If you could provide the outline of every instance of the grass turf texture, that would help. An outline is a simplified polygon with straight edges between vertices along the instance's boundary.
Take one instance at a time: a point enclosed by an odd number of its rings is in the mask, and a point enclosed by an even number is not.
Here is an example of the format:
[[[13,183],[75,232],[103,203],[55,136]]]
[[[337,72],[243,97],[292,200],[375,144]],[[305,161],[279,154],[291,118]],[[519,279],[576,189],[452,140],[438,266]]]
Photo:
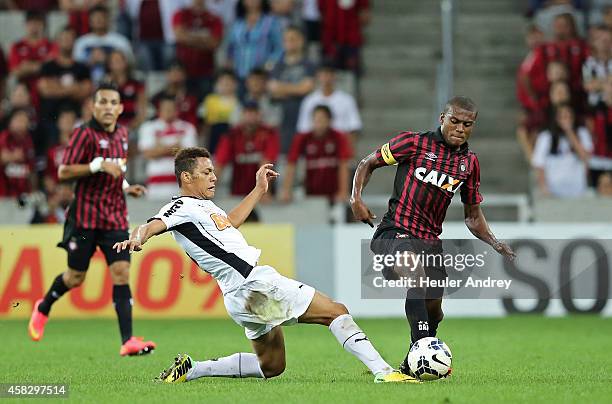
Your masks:
[[[373,378],[359,361],[344,351],[324,326],[303,325],[284,328],[288,369],[280,377],[268,380],[210,378],[179,385],[157,384],[151,381],[180,352],[189,353],[196,360],[218,357],[241,351],[250,352],[250,344],[239,327],[229,320],[143,320],[135,322],[136,335],[143,335],[156,341],[159,347],[154,354],[143,357],[118,357],[119,339],[116,321],[109,320],[50,320],[43,340],[37,344],[28,339],[25,321],[0,321],[0,383],[69,383],[70,399],[89,402],[319,402],[381,403],[406,402],[436,403],[513,402],[610,402],[612,395],[612,320],[592,317],[547,318],[523,316],[500,319],[446,319],[441,327],[440,335],[453,351],[453,375],[450,379],[418,385],[373,385]],[[358,322],[387,361],[396,367],[406,352],[408,330],[404,319],[365,319]]]

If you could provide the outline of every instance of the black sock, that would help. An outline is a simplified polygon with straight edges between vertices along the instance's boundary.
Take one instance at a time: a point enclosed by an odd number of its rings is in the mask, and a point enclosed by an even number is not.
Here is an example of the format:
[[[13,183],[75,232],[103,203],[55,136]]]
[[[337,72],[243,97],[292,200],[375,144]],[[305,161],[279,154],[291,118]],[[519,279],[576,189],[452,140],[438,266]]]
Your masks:
[[[429,337],[436,337],[438,327],[444,316],[442,311],[440,310],[442,309],[436,309],[432,311],[428,311],[429,323]]]
[[[132,303],[131,299],[132,297],[129,285],[113,285],[113,300],[118,319],[122,342],[123,344],[132,337]]]
[[[66,286],[63,280],[63,274],[59,274],[55,279],[52,284],[47,293],[38,307],[38,311],[48,316],[51,308],[52,304],[60,298],[64,294],[70,289]]]
[[[411,340],[414,342],[422,338],[429,336],[429,320],[425,300],[425,288],[408,288],[405,304],[405,310],[406,316],[411,328]]]

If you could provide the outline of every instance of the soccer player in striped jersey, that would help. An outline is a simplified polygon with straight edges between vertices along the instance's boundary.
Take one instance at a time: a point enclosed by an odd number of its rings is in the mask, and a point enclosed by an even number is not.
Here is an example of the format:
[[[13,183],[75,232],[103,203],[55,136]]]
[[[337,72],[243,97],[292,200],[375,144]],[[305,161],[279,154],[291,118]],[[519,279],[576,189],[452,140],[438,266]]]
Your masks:
[[[417,383],[418,381],[395,370],[384,361],[343,305],[316,291],[312,287],[281,275],[273,267],[257,264],[261,251],[247,243],[238,229],[268,190],[270,180],[278,176],[270,164],[263,164],[256,173],[256,184],[252,191],[228,214],[212,202],[217,180],[209,152],[202,148],[185,148],[175,156],[175,172],[181,194],[165,206],[145,224],[135,229],[129,239],[115,245],[117,252],[140,251],[144,243],[152,236],[170,231],[178,243],[198,266],[216,279],[222,292],[226,309],[234,321],[245,329],[245,334],[251,341],[255,353],[238,353],[214,360],[194,361],[187,355],[179,355],[172,366],[160,374],[160,379],[169,383],[189,381],[203,377],[240,377],[271,378],[279,375],[285,370],[285,347],[281,326],[302,323],[326,325],[345,350],[357,357],[374,374],[376,383],[389,382]]]
[[[91,258],[99,246],[109,266],[113,285],[113,303],[117,314],[122,342],[120,356],[147,354],[155,348],[155,343],[132,336],[132,299],[129,284],[129,265],[130,257],[127,252],[116,252],[111,246],[128,236],[127,210],[125,193],[135,197],[141,197],[147,190],[141,185],[129,185],[125,179],[128,139],[127,128],[116,123],[123,109],[118,88],[112,83],[102,83],[93,94],[93,119],[74,130],[58,170],[58,180],[63,181],[75,181],[75,198],[68,209],[62,241],[58,245],[68,252],[68,269],[57,276],[46,295],[35,303],[28,329],[33,341],[39,341],[42,337],[52,304],[71,289],[82,284],[85,279]]]
[[[393,193],[389,201],[389,209],[375,231],[370,248],[377,254],[391,254],[409,252],[417,254],[424,250],[429,254],[442,254],[439,238],[447,209],[455,193],[459,191],[464,207],[465,223],[472,234],[490,245],[499,253],[513,260],[516,255],[507,244],[497,240],[489,228],[480,206],[483,199],[479,191],[480,181],[480,168],[477,156],[469,149],[467,142],[472,132],[477,116],[477,108],[473,101],[466,97],[457,96],[449,100],[439,118],[440,126],[436,131],[418,132],[402,132],[360,162],[354,176],[352,193],[350,202],[353,213],[357,219],[374,227],[372,220],[376,218],[363,201],[361,195],[374,170],[389,165],[397,165]],[[410,325],[412,343],[422,338],[436,336],[437,328],[443,317],[442,304],[443,288],[418,288],[419,282],[415,282],[417,287],[408,288],[405,303],[405,314]],[[417,267],[413,274],[407,273],[405,269],[394,267],[382,273],[389,278],[407,276],[432,278],[437,280],[446,278],[446,270],[443,265],[437,266]],[[400,371],[408,374],[407,357],[400,366]]]

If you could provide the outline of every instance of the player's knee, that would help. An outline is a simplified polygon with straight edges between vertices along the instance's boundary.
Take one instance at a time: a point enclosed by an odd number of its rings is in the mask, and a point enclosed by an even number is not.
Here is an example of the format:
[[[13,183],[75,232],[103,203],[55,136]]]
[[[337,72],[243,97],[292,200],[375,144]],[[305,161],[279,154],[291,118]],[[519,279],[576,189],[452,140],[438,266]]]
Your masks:
[[[271,363],[262,363],[260,364],[262,372],[266,378],[271,378],[276,377],[282,374],[286,368],[286,364],[284,359],[282,360],[277,360]]]
[[[120,265],[116,266],[111,266],[110,271],[111,269],[111,273],[112,279],[114,284],[121,285],[129,283],[129,266]]]
[[[64,273],[63,280],[66,286],[71,289],[79,286],[84,282],[86,273],[84,272],[68,271]]]
[[[333,302],[332,310],[330,310],[327,320],[327,324],[328,326],[338,317],[342,315],[349,314],[349,312],[347,308],[344,304],[336,302]]]

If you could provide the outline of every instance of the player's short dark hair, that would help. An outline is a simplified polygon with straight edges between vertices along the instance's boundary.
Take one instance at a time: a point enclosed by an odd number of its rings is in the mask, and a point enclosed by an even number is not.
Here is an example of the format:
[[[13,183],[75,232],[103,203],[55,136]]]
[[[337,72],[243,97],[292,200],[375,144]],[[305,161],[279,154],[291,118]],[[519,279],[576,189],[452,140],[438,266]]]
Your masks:
[[[313,117],[316,112],[321,111],[325,113],[331,121],[332,117],[333,119],[333,114],[329,106],[322,104],[318,104],[320,105],[315,106],[312,113]]]
[[[192,173],[197,163],[197,158],[211,158],[211,154],[206,148],[200,147],[188,147],[180,150],[176,153],[174,163],[175,170],[175,174],[179,187],[182,186],[181,177],[181,172],[187,172]]]
[[[467,111],[473,112],[477,114],[478,110],[476,105],[474,101],[468,97],[464,96],[455,96],[450,99],[446,102],[444,109],[444,113],[447,113],[453,107],[457,107]]]
[[[104,90],[109,90],[114,91],[120,94],[121,95],[118,87],[117,84],[111,81],[102,81],[95,90],[92,96],[94,101],[95,101],[98,92]]]
[[[90,18],[92,14],[99,12],[109,15],[109,9],[103,5],[98,5],[93,7],[88,10],[88,15]]]

